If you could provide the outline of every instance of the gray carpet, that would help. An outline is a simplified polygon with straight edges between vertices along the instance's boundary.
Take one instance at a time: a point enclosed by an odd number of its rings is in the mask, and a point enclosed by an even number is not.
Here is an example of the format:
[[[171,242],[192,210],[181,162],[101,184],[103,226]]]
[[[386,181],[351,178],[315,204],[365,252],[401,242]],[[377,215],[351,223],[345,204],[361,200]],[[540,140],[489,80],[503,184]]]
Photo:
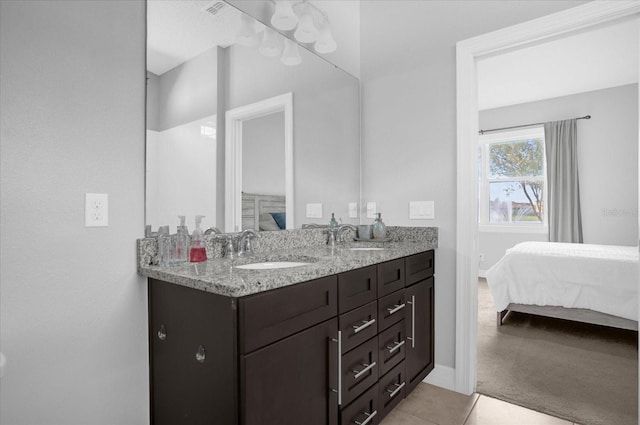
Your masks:
[[[477,392],[486,395],[585,425],[638,425],[638,367],[637,332],[510,312],[500,330],[496,326],[496,315],[491,295],[485,280],[480,278],[478,290],[478,341]]]

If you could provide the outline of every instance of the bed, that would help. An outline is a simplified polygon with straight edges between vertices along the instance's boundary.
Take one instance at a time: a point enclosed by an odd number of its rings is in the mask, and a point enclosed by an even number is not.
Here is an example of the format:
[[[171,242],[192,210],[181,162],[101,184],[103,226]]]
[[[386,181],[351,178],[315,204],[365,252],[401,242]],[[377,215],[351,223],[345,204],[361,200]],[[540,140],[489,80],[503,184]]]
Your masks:
[[[286,197],[283,195],[270,195],[247,193],[242,192],[242,230],[251,229],[262,231],[286,229]]]
[[[509,311],[515,311],[633,330],[637,330],[638,306],[638,247],[547,242],[525,242],[508,249],[504,257],[487,271],[486,278],[493,297],[497,313],[497,323],[499,327]]]

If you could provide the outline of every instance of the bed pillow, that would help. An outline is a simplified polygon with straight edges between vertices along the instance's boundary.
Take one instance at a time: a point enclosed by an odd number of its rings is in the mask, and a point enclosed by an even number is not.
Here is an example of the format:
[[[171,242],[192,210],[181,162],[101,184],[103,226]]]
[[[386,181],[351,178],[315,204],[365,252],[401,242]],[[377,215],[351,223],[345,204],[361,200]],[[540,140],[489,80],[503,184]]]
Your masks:
[[[276,222],[279,228],[282,229],[286,229],[286,213],[282,212],[278,213],[271,213],[271,215]]]
[[[259,215],[259,230],[269,231],[273,231],[280,230],[280,229],[277,223],[274,219],[271,214],[267,213],[264,213]]]

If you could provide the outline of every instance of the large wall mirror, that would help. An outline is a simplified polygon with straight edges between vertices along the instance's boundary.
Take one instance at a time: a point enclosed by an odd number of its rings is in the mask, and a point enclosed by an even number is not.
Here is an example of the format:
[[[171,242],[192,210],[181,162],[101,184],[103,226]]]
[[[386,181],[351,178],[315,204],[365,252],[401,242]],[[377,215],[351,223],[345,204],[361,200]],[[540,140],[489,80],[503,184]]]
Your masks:
[[[186,0],[150,0],[147,4],[147,133],[146,160],[146,224],[154,230],[167,224],[174,233],[180,215],[186,215],[188,229],[193,230],[195,215],[204,215],[203,228],[216,227],[225,232],[238,231],[248,228],[263,230],[299,228],[308,223],[327,224],[332,213],[344,223],[358,224],[359,218],[349,216],[349,203],[360,203],[360,105],[359,80],[275,31],[226,2]],[[257,105],[271,105],[274,100],[288,99],[290,106],[243,114]],[[308,217],[306,212],[317,212],[320,203],[321,216]],[[273,7],[273,2],[263,1],[263,9]]]

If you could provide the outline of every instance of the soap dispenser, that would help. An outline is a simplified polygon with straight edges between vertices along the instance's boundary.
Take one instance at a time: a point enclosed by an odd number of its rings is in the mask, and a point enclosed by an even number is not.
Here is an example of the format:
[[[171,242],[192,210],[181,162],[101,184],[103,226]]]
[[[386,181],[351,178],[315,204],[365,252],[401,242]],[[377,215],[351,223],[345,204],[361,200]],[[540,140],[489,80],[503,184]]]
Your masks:
[[[329,224],[329,228],[336,228],[339,226],[337,221],[336,221],[334,213],[332,212],[331,218]]]
[[[200,226],[201,221],[204,216],[200,215],[196,215],[195,220],[196,226],[194,230],[192,235],[191,246],[189,256],[189,262],[201,262],[207,260],[206,250],[204,242],[204,234]]]
[[[180,264],[189,261],[190,242],[188,230],[185,224],[185,216],[178,216],[180,224],[177,228],[176,241],[175,250],[176,248],[175,263]]]
[[[377,213],[377,217],[374,221],[372,228],[373,236],[374,239],[384,239],[386,236],[386,227],[384,223],[381,218],[381,213]]]

